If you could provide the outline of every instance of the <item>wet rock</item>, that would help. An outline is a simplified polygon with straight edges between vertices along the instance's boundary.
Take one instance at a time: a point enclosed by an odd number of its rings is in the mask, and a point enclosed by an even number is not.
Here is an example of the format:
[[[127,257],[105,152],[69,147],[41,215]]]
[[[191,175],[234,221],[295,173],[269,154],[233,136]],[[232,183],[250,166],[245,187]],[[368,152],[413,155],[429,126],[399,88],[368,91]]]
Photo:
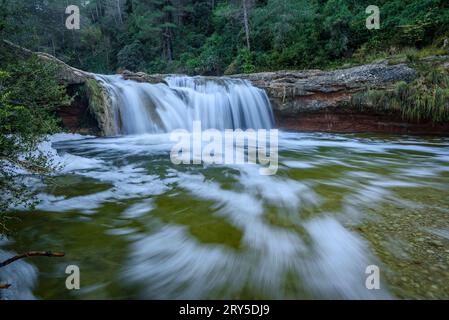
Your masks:
[[[124,79],[129,80],[131,80],[139,82],[146,82],[154,84],[161,83],[166,83],[165,79],[166,75],[162,74],[154,74],[150,75],[143,72],[132,72],[128,70],[125,70],[120,73]]]
[[[113,122],[112,107],[111,108],[112,103],[111,98],[108,93],[105,87],[101,83],[101,82],[94,79],[91,79],[86,82],[86,90],[88,101],[88,105],[89,109],[94,115],[98,123],[98,127],[99,127],[101,131],[101,135],[106,135],[106,136],[115,134],[115,127]]]

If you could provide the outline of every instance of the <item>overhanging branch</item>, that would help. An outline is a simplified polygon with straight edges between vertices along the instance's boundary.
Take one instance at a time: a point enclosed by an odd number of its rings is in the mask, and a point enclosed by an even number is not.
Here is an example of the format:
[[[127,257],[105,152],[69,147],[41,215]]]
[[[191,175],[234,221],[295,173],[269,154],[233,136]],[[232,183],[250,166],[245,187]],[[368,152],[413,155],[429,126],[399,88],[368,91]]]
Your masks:
[[[64,257],[66,253],[61,252],[43,251],[31,251],[18,255],[17,255],[0,263],[0,268],[4,267],[20,259],[22,259],[28,257],[38,256],[55,257]]]
[[[18,260],[28,257],[38,256],[55,257],[64,257],[65,253],[61,252],[43,251],[31,251],[18,255],[17,255],[0,263],[0,268],[4,267]],[[0,289],[7,289],[12,286],[10,285],[12,284],[4,284],[0,283]]]

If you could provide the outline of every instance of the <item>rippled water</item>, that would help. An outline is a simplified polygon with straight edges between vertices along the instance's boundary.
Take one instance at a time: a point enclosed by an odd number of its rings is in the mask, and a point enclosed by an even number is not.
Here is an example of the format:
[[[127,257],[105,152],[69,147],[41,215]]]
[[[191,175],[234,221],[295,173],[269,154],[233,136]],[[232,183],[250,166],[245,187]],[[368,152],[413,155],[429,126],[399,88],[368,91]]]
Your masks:
[[[227,166],[211,165],[173,165],[168,156],[172,145],[167,135],[146,135],[111,138],[97,138],[74,135],[56,135],[51,138],[55,159],[65,165],[53,180],[35,186],[42,201],[35,211],[16,212],[21,219],[11,227],[18,232],[1,242],[0,260],[16,252],[51,249],[66,252],[66,258],[31,258],[9,266],[0,273],[0,280],[14,284],[7,294],[10,298],[210,298],[449,298],[449,139],[399,136],[281,133],[279,140],[280,155],[277,176],[260,176],[256,165]],[[65,267],[71,264],[79,265],[81,273],[81,291],[70,291],[65,288]],[[365,286],[367,265],[380,266],[381,290],[368,290]]]

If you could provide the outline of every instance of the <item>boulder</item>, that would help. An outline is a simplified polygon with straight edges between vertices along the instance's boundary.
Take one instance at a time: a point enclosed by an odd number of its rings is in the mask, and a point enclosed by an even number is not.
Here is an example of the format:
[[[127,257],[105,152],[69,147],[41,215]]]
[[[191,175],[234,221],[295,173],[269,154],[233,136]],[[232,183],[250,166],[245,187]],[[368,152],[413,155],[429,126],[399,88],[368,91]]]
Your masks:
[[[138,82],[145,82],[154,84],[161,83],[166,83],[165,79],[163,79],[167,76],[163,74],[154,74],[150,75],[146,73],[142,72],[133,72],[126,70],[120,72],[120,73],[124,79],[128,80],[132,80]]]

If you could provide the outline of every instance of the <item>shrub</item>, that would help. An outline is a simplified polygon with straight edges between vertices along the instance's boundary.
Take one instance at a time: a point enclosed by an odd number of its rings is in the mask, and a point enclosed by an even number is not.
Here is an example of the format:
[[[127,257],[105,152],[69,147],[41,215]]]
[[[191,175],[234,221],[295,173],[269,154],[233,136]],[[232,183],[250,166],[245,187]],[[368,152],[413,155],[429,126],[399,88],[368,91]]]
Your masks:
[[[128,45],[124,47],[118,52],[117,57],[117,64],[119,68],[123,68],[132,71],[138,71],[142,69],[143,63],[143,57],[142,52],[143,48],[141,43],[138,41],[134,41],[133,43]]]
[[[5,212],[13,206],[22,205],[33,206],[35,198],[31,192],[22,181],[22,176],[17,168],[24,170],[29,173],[41,175],[50,172],[53,167],[46,154],[36,149],[38,144],[44,139],[47,134],[57,131],[59,127],[54,113],[57,107],[70,104],[71,100],[67,95],[64,86],[60,85],[54,77],[57,67],[42,61],[34,56],[29,59],[12,64],[0,71],[0,204],[0,234],[5,233],[6,227],[5,222],[7,218]]]
[[[443,69],[433,69],[421,75],[417,80],[410,83],[400,82],[396,84],[393,90],[386,91],[376,90],[368,90],[365,92],[354,95],[351,102],[353,105],[363,109],[370,109],[382,112],[400,113],[403,119],[413,121],[430,120],[434,122],[445,122],[449,121],[449,75],[447,71]]]

